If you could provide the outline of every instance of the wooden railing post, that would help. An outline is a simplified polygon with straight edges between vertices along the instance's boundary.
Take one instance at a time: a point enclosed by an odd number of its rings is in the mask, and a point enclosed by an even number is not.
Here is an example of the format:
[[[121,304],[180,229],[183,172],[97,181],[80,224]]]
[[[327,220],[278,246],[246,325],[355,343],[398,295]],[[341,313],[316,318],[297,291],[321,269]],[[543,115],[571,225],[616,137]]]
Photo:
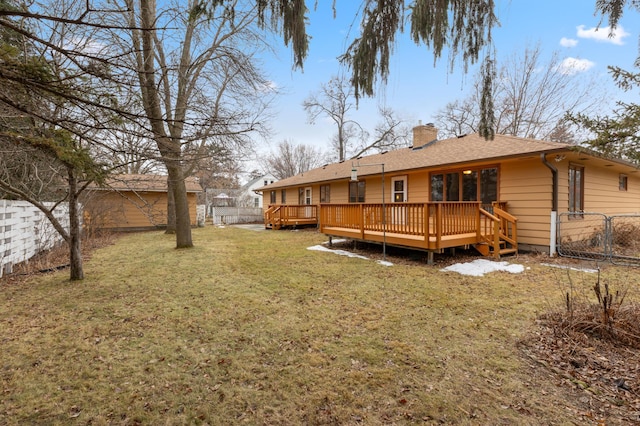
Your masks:
[[[424,237],[425,245],[428,246],[430,230],[430,225],[429,216],[430,204],[426,203],[422,205],[424,210],[423,213],[423,225]]]
[[[363,204],[359,203],[359,211],[358,215],[359,221],[359,227],[361,239],[364,239],[364,211]]]
[[[437,203],[436,206],[436,247],[440,247],[441,240],[442,234],[442,203]]]
[[[481,216],[480,212],[481,204],[479,201],[476,205],[476,212],[475,210],[476,216],[476,223],[477,237],[479,241],[480,239],[482,234],[481,227]]]
[[[493,233],[494,233],[493,237],[494,255],[495,257],[499,258],[500,254],[500,221],[498,220],[499,221],[494,221],[494,229]]]

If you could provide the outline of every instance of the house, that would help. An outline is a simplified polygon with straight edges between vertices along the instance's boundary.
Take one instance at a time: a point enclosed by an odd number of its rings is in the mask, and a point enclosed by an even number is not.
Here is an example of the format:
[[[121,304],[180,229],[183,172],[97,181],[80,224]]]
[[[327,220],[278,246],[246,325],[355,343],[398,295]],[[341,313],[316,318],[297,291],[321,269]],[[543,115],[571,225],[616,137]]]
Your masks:
[[[91,186],[87,192],[83,201],[84,207],[84,226],[88,229],[105,229],[117,231],[134,231],[165,228],[167,221],[167,176],[163,175],[139,174],[115,175],[107,181],[105,187]],[[189,204],[190,220],[192,225],[197,224],[196,209],[196,196],[202,189],[196,178],[190,177],[185,180]]]
[[[271,174],[268,173],[261,176],[255,177],[241,187],[238,193],[238,204],[243,207],[248,207],[263,208],[263,195],[259,195],[254,191],[258,190],[262,190],[263,187],[274,183],[277,179]]]
[[[554,255],[556,250],[556,223],[558,214],[576,212],[569,217],[576,222],[582,220],[581,212],[598,212],[611,215],[640,212],[640,174],[636,165],[622,160],[608,158],[574,145],[497,134],[494,140],[486,140],[476,134],[442,140],[437,140],[437,129],[431,125],[421,125],[413,128],[413,146],[323,166],[264,187],[265,226],[271,228],[317,222],[320,232],[328,235],[414,248],[428,251],[431,255],[449,247],[474,246],[483,254],[497,257],[520,250],[544,251]]]

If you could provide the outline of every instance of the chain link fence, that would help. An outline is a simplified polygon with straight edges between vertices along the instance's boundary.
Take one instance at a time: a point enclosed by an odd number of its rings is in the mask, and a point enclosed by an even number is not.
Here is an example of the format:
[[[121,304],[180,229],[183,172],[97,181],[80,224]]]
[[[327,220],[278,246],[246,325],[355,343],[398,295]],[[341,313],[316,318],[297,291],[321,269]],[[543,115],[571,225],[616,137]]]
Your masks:
[[[561,256],[592,260],[609,261],[615,264],[640,266],[640,214],[607,216],[599,213],[561,213],[558,218],[558,252]]]
[[[618,264],[631,265],[640,266],[640,215],[621,215],[610,217],[611,240],[610,244],[611,252],[611,259],[613,263]]]

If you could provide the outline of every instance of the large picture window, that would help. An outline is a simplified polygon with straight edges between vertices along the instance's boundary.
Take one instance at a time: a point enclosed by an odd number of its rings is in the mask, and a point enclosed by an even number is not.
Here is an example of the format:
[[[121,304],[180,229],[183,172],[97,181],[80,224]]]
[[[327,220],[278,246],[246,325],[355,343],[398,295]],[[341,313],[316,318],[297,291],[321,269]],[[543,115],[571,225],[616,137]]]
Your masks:
[[[432,174],[430,178],[430,185],[431,201],[481,201],[483,208],[490,210],[493,202],[497,201],[498,197],[498,169],[495,167],[476,170],[467,170],[452,172]]]
[[[365,203],[365,190],[366,186],[364,181],[359,181],[355,182],[349,182],[349,203]]]
[[[577,212],[581,213],[584,212],[584,167],[579,165],[570,164],[569,169],[569,212]],[[572,215],[573,218],[582,218],[582,215]]]

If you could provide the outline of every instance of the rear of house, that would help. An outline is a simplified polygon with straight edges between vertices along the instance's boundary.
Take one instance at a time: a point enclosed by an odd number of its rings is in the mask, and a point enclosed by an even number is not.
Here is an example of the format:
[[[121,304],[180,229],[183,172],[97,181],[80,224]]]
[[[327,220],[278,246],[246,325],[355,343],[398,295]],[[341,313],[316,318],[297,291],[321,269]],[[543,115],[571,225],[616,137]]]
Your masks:
[[[500,220],[511,217],[519,249],[555,252],[556,218],[558,213],[595,211],[607,214],[640,213],[640,177],[636,166],[625,161],[606,158],[572,145],[500,135],[490,142],[477,135],[441,140],[436,140],[437,130],[431,126],[419,126],[414,129],[414,143],[412,147],[327,165],[275,183],[264,188],[265,226],[273,226],[278,212],[285,226],[319,222],[321,232],[332,235],[323,222],[323,211],[333,210],[331,221],[345,222],[350,206],[360,206],[383,220],[385,237],[394,224],[415,225],[412,231],[403,230],[406,240],[394,241],[399,245],[416,246],[415,235],[427,232],[431,222],[441,221],[441,230],[434,230],[434,234],[447,232],[446,227],[456,226],[469,235],[471,224],[460,225],[460,221],[471,221],[480,228],[483,219],[504,211],[505,215]],[[476,205],[481,213],[449,210],[445,216],[438,216],[437,208],[455,208],[466,203]],[[380,205],[377,213],[367,209],[367,205]],[[417,248],[432,249],[431,245],[422,241]],[[584,215],[571,215],[572,220],[581,221]],[[344,205],[345,209],[337,211],[335,205]],[[348,228],[355,229],[355,225],[340,223]],[[484,231],[477,229],[478,239]],[[360,237],[366,239],[363,228]]]

